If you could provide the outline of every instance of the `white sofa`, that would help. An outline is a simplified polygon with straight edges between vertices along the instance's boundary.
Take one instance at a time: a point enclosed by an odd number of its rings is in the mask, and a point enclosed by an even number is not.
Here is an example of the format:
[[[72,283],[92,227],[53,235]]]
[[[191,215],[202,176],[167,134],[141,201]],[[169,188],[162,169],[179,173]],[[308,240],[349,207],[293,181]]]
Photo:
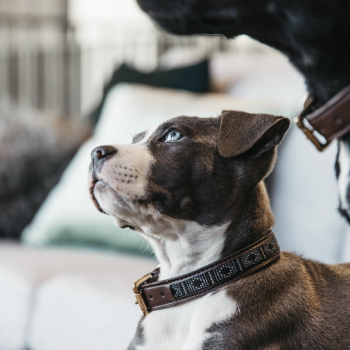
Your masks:
[[[34,350],[80,350],[125,349],[132,337],[141,314],[138,306],[134,305],[135,299],[132,292],[132,283],[156,267],[156,261],[150,258],[135,256],[109,253],[105,251],[52,248],[41,249],[25,247],[12,243],[1,243],[0,251],[0,350],[23,350],[27,347]]]

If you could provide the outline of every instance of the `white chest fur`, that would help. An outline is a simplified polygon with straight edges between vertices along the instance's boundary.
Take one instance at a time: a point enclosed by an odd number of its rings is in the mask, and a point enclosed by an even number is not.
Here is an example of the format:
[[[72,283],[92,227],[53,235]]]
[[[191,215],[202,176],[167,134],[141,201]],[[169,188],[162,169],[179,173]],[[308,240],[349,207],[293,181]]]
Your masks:
[[[222,291],[210,293],[198,299],[166,309],[152,312],[145,318],[142,324],[144,329],[145,345],[137,347],[137,350],[200,350],[205,340],[212,336],[207,330],[214,324],[227,320],[234,316],[238,310],[237,305],[233,299],[228,297],[225,290],[220,290]]]
[[[349,187],[350,180],[349,182],[350,172],[350,167],[349,154],[350,156],[349,147],[343,141],[339,141],[339,159],[340,171],[338,181],[339,192],[339,196],[341,204],[341,208],[345,210],[348,209],[348,201],[347,199]]]

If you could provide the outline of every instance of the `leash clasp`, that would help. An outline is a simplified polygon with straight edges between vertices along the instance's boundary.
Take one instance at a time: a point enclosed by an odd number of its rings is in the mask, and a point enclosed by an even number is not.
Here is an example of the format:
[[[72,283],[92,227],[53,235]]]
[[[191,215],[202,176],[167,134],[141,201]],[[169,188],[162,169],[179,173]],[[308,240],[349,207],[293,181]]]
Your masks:
[[[308,98],[305,103],[305,107],[303,111],[296,117],[294,119],[295,124],[297,125],[306,136],[314,145],[320,152],[324,151],[331,143],[333,141],[328,141],[327,139],[325,143],[321,143],[319,139],[315,136],[315,131],[316,133],[318,132],[314,129],[312,127],[308,122],[305,116],[311,112],[312,112],[313,106],[312,104],[313,100],[312,98]],[[324,137],[321,134],[322,138]]]
[[[141,290],[141,286],[155,276],[151,274],[153,273],[148,273],[148,274],[144,276],[138,280],[133,284],[133,291],[135,294],[136,299],[135,304],[138,304],[144,316],[146,316],[150,313],[149,308],[146,304],[143,298],[143,296]]]

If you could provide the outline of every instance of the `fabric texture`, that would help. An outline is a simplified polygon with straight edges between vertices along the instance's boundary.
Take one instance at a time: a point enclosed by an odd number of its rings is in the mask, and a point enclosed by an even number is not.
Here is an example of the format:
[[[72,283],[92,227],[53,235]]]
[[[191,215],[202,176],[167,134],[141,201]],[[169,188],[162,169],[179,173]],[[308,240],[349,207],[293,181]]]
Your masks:
[[[50,248],[42,249],[24,247],[18,244],[0,242],[0,350],[22,350],[26,349],[41,350],[61,350],[126,349],[132,338],[141,315],[139,307],[134,304],[135,298],[131,286],[139,275],[155,268],[157,263],[154,259],[125,254],[119,254],[96,250]]]
[[[7,103],[1,103],[0,108],[0,195],[0,238],[18,239],[22,231],[30,222],[47,195],[57,182],[64,169],[80,146],[91,134],[87,127],[87,123],[70,121],[66,118],[60,118],[52,113],[45,113],[18,107]]]

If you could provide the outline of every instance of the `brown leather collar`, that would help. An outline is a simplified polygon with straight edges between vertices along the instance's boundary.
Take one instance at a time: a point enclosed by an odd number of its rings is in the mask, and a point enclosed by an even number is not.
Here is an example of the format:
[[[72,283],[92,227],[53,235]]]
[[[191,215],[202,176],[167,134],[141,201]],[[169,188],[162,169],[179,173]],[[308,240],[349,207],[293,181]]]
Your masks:
[[[342,90],[336,95],[321,107],[317,109],[314,107],[315,101],[309,96],[304,105],[304,109],[299,116],[295,118],[295,122],[300,129],[304,132],[306,136],[316,147],[320,152],[327,148],[333,139],[341,137],[350,131],[350,85]]]
[[[152,311],[167,308],[202,296],[249,275],[258,270],[280,257],[280,249],[274,234],[270,231],[266,236],[256,242],[237,252],[220,260],[184,275],[158,282],[159,272],[159,268],[146,275],[133,284],[133,290],[136,297],[136,302],[140,307],[144,315],[148,315]]]

